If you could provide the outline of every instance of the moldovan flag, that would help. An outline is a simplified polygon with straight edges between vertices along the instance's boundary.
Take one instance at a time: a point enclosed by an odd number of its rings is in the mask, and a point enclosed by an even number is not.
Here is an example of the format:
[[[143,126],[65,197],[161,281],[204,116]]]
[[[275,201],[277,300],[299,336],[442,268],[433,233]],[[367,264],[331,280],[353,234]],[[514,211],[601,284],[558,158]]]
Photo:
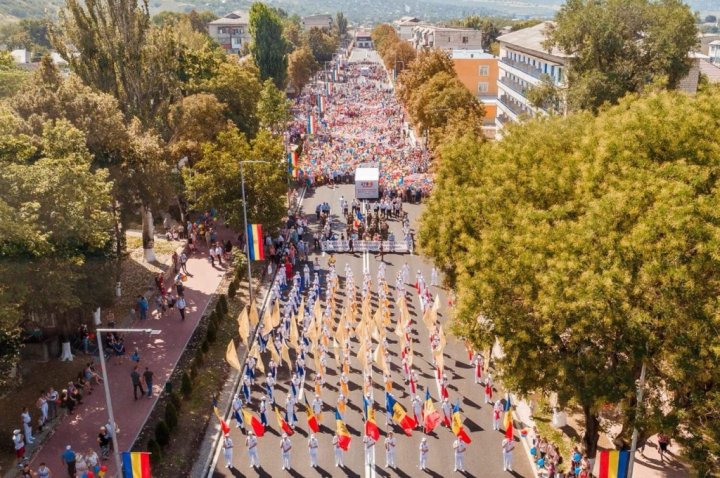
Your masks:
[[[514,439],[513,438],[513,422],[512,418],[511,411],[505,411],[504,416],[504,420],[505,436],[510,440]]]
[[[325,112],[325,106],[326,108],[325,101],[325,97],[319,94],[317,96],[317,100],[318,110],[321,114]]]
[[[230,366],[239,371],[243,370],[242,369],[241,365],[240,365],[236,349],[234,344],[234,340],[232,338],[227,346],[226,353],[226,360]]]
[[[426,394],[423,413],[425,433],[429,433],[440,423],[441,419],[440,413],[435,408],[432,400],[430,394],[429,390],[426,389]]]
[[[337,408],[335,412],[336,424],[336,431],[338,438],[338,446],[345,451],[347,451],[351,440],[350,434],[346,426],[343,421],[341,416]]]
[[[459,408],[459,400],[453,407],[452,423],[451,427],[453,432],[459,439],[468,444],[471,443],[471,439],[467,434],[462,424],[462,419],[461,414]]]
[[[249,260],[256,261],[264,260],[264,247],[262,229],[262,225],[258,224],[249,224],[247,227],[247,233],[249,252]]]
[[[256,416],[255,416],[250,412],[244,409],[242,410],[243,416],[243,420],[245,424],[249,424],[253,431],[257,437],[261,437],[264,435],[265,427]]]
[[[217,401],[214,397],[212,401],[213,408],[213,412],[220,422],[221,428],[223,435],[225,435],[229,434],[230,430],[230,428],[221,416],[217,405]]]
[[[122,452],[123,478],[151,478],[150,461],[150,453],[146,452]]]
[[[314,114],[310,113],[307,119],[307,133],[311,135],[316,134],[317,130],[316,120]]]
[[[416,426],[414,418],[408,415],[405,410],[389,392],[386,392],[386,408],[388,412],[393,414],[393,420],[402,428],[406,435],[410,436],[412,435],[412,431]]]
[[[275,413],[279,428],[289,436],[293,434],[294,432],[283,417],[281,415],[276,406],[275,409]]]
[[[365,424],[365,435],[372,438],[376,443],[379,439],[379,429],[375,420],[375,413],[374,409],[371,404],[367,411],[367,418]]]
[[[630,453],[629,451],[607,450],[600,452],[599,467],[599,471],[598,478],[626,478],[628,472]]]
[[[312,408],[305,398],[305,404],[307,415],[307,420],[308,426],[314,433],[318,433],[320,428],[318,422],[317,418],[314,413]]]
[[[299,160],[299,156],[297,151],[288,152],[287,158],[288,164],[288,173],[292,174],[293,177],[297,179],[299,171],[298,164]]]

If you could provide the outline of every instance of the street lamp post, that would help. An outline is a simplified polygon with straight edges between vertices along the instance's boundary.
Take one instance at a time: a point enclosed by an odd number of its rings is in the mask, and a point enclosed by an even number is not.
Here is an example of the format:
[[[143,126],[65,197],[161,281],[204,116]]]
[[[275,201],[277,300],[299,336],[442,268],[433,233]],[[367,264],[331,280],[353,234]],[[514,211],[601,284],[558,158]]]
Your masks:
[[[161,330],[145,329],[137,329],[127,328],[123,329],[111,328],[97,328],[96,331],[101,368],[103,379],[103,383],[110,423],[109,424],[112,428],[111,435],[113,444],[114,456],[118,476],[120,476],[122,467],[118,442],[117,437],[117,428],[114,416],[105,360],[103,345],[103,334],[119,332],[126,333],[144,333],[154,335],[161,333]]]

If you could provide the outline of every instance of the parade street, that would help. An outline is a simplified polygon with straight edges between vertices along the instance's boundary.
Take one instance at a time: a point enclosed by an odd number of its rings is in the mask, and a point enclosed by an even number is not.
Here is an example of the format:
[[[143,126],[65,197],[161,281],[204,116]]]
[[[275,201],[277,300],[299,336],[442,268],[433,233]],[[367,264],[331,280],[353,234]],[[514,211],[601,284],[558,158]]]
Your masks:
[[[363,376],[357,361],[352,359],[349,381],[350,398],[344,420],[352,436],[349,451],[344,454],[345,469],[335,468],[332,441],[335,430],[334,410],[338,394],[338,366],[333,358],[328,363],[328,380],[322,390],[323,416],[321,432],[317,434],[319,467],[313,470],[310,466],[308,447],[309,432],[304,407],[297,406],[298,422],[292,440],[290,476],[375,476],[365,469],[363,446],[362,392]],[[501,448],[504,431],[492,431],[492,405],[484,403],[483,385],[474,383],[474,368],[470,365],[464,344],[448,334],[445,352],[445,371],[449,384],[449,399],[451,403],[459,399],[466,429],[472,440],[465,455],[465,476],[511,476],[503,472]],[[418,467],[420,439],[424,436],[420,427],[408,438],[398,426],[385,426],[385,403],[382,373],[376,366],[373,373],[376,420],[382,436],[376,445],[374,473],[380,476],[423,476]],[[395,277],[407,262],[410,272],[407,287],[408,305],[414,324],[414,366],[419,372],[418,394],[424,401],[425,389],[429,388],[436,410],[440,409],[427,331],[422,323],[417,293],[413,287],[417,272],[421,271],[429,285],[432,267],[418,255],[385,254],[386,276],[392,293]],[[230,422],[231,436],[234,443],[233,469],[227,469],[221,456],[213,476],[283,476],[278,427],[270,406],[268,406],[268,427],[264,437],[258,439],[260,468],[254,470],[249,464],[244,434]],[[454,471],[453,443],[456,438],[448,428],[439,425],[428,438],[427,476],[447,476]],[[331,205],[332,226],[339,234],[345,225],[338,213],[340,197],[353,198],[353,185],[340,185],[334,189],[324,186],[308,194],[305,199],[304,209],[311,212],[317,203],[326,202]],[[388,331],[392,364],[393,394],[412,416],[412,403],[400,367],[400,353],[397,336]],[[341,292],[343,288],[345,264],[349,265],[358,284],[363,276],[363,254],[335,254]],[[532,473],[517,432],[513,463],[513,476],[531,477]],[[389,430],[393,430],[397,441],[396,469],[385,469],[384,437]],[[284,406],[291,375],[286,365],[281,365],[278,371],[275,401]],[[440,287],[430,286],[432,293],[440,296],[440,324],[447,322],[447,292]],[[304,394],[310,402],[314,396],[312,361],[308,358]],[[405,203],[403,207],[409,214],[411,225],[415,230],[422,206]],[[380,260],[380,255],[370,257],[370,274],[375,282]],[[256,414],[260,387],[253,387],[252,411]],[[327,269],[328,255],[312,254],[311,261],[319,257],[324,273]],[[392,230],[399,235],[401,226],[397,219],[389,222]],[[503,391],[495,389],[493,400],[503,398]],[[377,305],[376,294],[373,286],[373,310]],[[397,318],[395,313],[389,330],[393,330]],[[358,344],[354,340],[351,347],[357,352]],[[258,382],[263,383],[264,377],[260,376]],[[311,231],[318,227],[312,223]]]

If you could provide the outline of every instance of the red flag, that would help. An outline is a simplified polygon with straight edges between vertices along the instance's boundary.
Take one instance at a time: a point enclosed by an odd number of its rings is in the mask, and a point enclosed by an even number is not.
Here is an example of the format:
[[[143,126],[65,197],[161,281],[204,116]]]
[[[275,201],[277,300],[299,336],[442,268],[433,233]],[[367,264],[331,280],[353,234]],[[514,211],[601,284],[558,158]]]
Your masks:
[[[280,413],[277,408],[275,408],[276,420],[277,418],[278,425],[288,436],[292,435],[294,432],[287,422],[283,419]]]
[[[434,428],[440,423],[441,419],[440,413],[436,410],[434,406],[428,390],[426,390],[426,398],[423,412],[424,418],[424,423],[425,433],[431,433]]]
[[[318,433],[320,428],[315,415],[310,405],[306,401],[306,405],[307,419],[308,426],[314,433]]]
[[[506,411],[505,414],[504,421],[505,431],[505,435],[509,440],[513,440],[513,422],[511,414],[513,412],[509,411]]]
[[[221,416],[215,399],[213,399],[213,412],[220,422],[221,428],[223,435],[225,435],[229,434],[230,430],[230,428]]]
[[[258,418],[249,412],[243,409],[243,418],[244,422],[250,426],[257,437],[263,437],[265,429],[264,425],[260,422]]]
[[[379,429],[376,423],[375,418],[375,414],[374,409],[368,407],[368,417],[365,424],[365,435],[371,437],[376,443],[379,439]]]

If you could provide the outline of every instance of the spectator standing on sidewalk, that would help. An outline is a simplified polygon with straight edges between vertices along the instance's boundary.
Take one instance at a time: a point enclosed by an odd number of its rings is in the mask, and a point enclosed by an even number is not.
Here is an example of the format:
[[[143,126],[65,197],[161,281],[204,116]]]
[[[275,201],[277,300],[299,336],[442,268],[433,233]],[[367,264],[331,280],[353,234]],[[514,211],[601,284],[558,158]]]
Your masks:
[[[102,460],[108,459],[110,452],[110,438],[108,435],[106,427],[102,426],[100,429],[97,440],[98,444],[100,448],[100,455]]]
[[[134,399],[136,400],[138,399],[137,392],[139,388],[141,398],[145,394],[141,382],[141,377],[138,371],[138,366],[135,366],[130,374],[132,382],[133,388]]]
[[[50,469],[48,468],[44,462],[42,462],[39,467],[37,471],[37,477],[40,478],[52,478],[52,474]]]
[[[185,314],[186,302],[183,296],[179,296],[175,305],[176,305],[181,317],[181,320],[185,321]]]
[[[48,419],[51,420],[55,419],[57,416],[57,407],[59,396],[58,392],[52,387],[50,387],[47,394],[48,414]]]
[[[13,431],[13,439],[14,447],[16,455],[16,459],[18,460],[18,464],[22,463],[24,459],[25,455],[25,441],[23,436],[20,430],[17,429]]]
[[[31,417],[27,407],[23,407],[21,415],[21,420],[23,424],[24,434],[27,444],[33,444],[34,440],[32,433]]]
[[[183,251],[180,256],[180,263],[182,271],[186,274],[190,275],[187,269],[187,262],[188,258],[185,252]]]
[[[144,296],[140,295],[137,297],[136,307],[139,314],[140,320],[147,320],[147,313],[149,306],[147,299]]]
[[[76,454],[72,449],[71,445],[67,445],[65,450],[61,456],[62,461],[67,467],[68,474],[70,478],[76,478]]]
[[[154,372],[150,371],[148,367],[145,367],[145,371],[143,373],[143,379],[144,379],[147,390],[147,397],[151,399],[153,392],[153,378]]]

